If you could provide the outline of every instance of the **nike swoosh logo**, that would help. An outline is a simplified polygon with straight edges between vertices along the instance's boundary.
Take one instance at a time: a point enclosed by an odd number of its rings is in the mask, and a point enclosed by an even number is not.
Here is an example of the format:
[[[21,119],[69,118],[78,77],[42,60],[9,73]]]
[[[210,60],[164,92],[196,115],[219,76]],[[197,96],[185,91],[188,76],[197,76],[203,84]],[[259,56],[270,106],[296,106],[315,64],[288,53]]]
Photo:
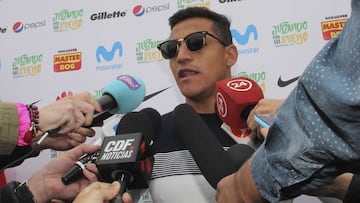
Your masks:
[[[145,96],[143,100],[144,101],[145,101],[157,95],[166,90],[170,88],[171,87],[166,87],[168,88],[165,88],[156,92],[153,93]]]
[[[285,87],[289,85],[298,80],[300,76],[298,76],[289,80],[284,81],[284,80],[281,79],[281,75],[278,80],[278,86],[281,87]]]

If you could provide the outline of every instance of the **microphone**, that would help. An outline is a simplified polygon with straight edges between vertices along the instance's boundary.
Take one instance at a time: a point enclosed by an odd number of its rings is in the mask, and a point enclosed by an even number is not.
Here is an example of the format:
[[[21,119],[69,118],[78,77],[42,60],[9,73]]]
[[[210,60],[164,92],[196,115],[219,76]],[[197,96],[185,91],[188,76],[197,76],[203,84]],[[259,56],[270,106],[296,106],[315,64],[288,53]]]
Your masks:
[[[249,144],[254,146],[257,144],[247,136],[251,135],[251,130],[247,128],[247,123],[246,121],[252,109],[255,107],[259,100],[263,99],[264,97],[261,87],[254,81],[252,79],[244,77],[239,77],[235,78],[232,78],[219,81],[216,84],[216,105],[217,113],[224,123],[222,127],[237,143],[242,143]]]
[[[251,156],[254,151],[251,147],[243,144],[237,144],[230,147],[228,152],[224,150],[220,143],[218,141],[216,137],[206,125],[201,118],[189,104],[180,104],[173,110],[175,127],[179,135],[184,141],[203,175],[212,187],[216,189],[218,182],[224,177],[237,171],[242,164],[244,162]]]
[[[145,120],[141,117],[135,115],[131,116],[131,114],[138,114],[138,112],[131,112],[124,115],[119,123],[116,131],[116,135],[134,132],[134,131],[140,127],[142,128],[140,132],[144,132],[144,140],[147,146],[149,146],[152,138],[151,134],[155,133],[154,130],[160,127],[161,123],[160,114],[155,109],[149,108],[145,108],[140,111],[140,113],[149,118]],[[96,162],[100,152],[98,151],[91,154],[86,154],[76,162],[72,168],[65,172],[61,179],[64,184],[67,185],[83,176],[82,172],[85,167],[87,163],[91,162],[94,163]],[[144,100],[149,99],[166,89],[164,89],[151,94],[151,96],[146,96]],[[149,119],[152,123],[152,125],[147,125],[147,121],[149,124]],[[139,126],[136,122],[143,123],[143,124]],[[120,129],[119,125],[121,123],[122,127]]]
[[[104,111],[100,112],[95,112],[92,123],[89,127],[97,126],[101,126],[106,118],[108,118],[114,114],[121,114],[129,112],[133,110],[140,105],[144,98],[146,90],[145,85],[141,79],[136,76],[132,75],[120,75],[109,82],[104,88],[104,92],[102,96],[97,100]]]
[[[153,162],[153,157],[149,155],[148,150],[152,143],[152,137],[161,125],[161,116],[155,109],[147,108],[137,112],[131,112],[124,115],[124,116],[120,121],[117,130],[116,129],[117,136],[109,137],[105,137],[96,164],[100,174],[105,182],[119,181],[121,184],[120,192],[112,202],[121,202],[122,194],[128,189],[139,189],[148,188]]]

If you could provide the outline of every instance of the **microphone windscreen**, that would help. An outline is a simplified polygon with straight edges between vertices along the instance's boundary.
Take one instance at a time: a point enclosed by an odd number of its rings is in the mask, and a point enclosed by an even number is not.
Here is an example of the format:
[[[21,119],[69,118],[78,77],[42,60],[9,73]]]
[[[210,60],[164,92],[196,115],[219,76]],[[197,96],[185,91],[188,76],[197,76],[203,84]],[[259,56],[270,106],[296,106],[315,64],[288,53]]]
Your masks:
[[[110,112],[114,114],[121,114],[126,113],[131,111],[140,105],[143,100],[145,96],[146,90],[145,85],[142,80],[138,77],[133,75],[121,75],[116,78],[110,81],[104,88],[104,95],[111,95],[117,104],[117,108],[111,109]]]
[[[225,123],[233,129],[238,129],[236,130],[247,128],[247,124],[246,121],[249,114],[253,107],[257,104],[260,99],[264,98],[264,96],[261,88],[256,82],[249,78],[243,77],[238,77],[236,78],[232,78],[219,81],[216,84],[216,102],[217,112],[219,116],[223,121]]]
[[[223,149],[223,148],[216,137],[212,132],[206,125],[201,118],[190,105],[186,104],[180,104],[174,109],[173,114],[174,122],[176,130],[178,134],[184,141],[202,173],[211,186],[216,189],[217,184],[222,178],[235,172],[237,168],[235,166],[229,155]]]
[[[253,148],[247,145],[243,144],[236,144],[232,146],[226,151],[235,164],[235,167],[238,169],[242,166],[244,162],[250,158],[255,151]]]
[[[124,115],[121,119],[117,127],[116,131],[116,135],[138,132],[142,133],[143,137],[143,139],[145,142],[147,146],[149,146],[156,131],[160,128],[161,124],[161,117],[159,113],[159,112],[154,109],[150,108],[147,108],[143,109],[138,112],[130,112]]]

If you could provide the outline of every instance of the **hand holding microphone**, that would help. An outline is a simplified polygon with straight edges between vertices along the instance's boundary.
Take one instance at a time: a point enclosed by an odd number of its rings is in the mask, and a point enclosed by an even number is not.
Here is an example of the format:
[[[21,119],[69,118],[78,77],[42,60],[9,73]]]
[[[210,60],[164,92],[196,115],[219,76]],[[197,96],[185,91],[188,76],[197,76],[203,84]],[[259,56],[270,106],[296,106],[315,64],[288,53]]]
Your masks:
[[[232,138],[238,143],[247,144],[255,148],[258,144],[256,137],[248,127],[247,125],[247,121],[250,113],[260,100],[264,98],[264,96],[261,88],[256,82],[251,79],[244,77],[239,77],[235,78],[232,78],[219,81],[216,84],[216,101],[217,113],[224,123],[222,127],[229,135]]]
[[[147,188],[151,173],[153,161],[153,157],[148,154],[148,149],[152,143],[152,138],[154,134],[161,125],[161,118],[159,113],[155,109],[147,108],[137,112],[131,112],[124,115],[124,116],[120,121],[117,130],[116,129],[117,136],[105,137],[96,164],[99,170],[101,177],[107,182],[117,181],[120,182],[121,186],[119,194],[112,202],[121,202],[122,194],[128,189],[136,189]]]
[[[51,107],[48,111],[41,112],[40,119],[49,119],[47,120],[40,120],[39,124],[41,129],[45,131],[52,129],[54,135],[46,137],[48,134],[41,138],[45,141],[42,143],[43,148],[50,148],[58,150],[65,150],[84,142],[87,136],[92,136],[96,133],[89,127],[101,126],[104,120],[115,114],[120,114],[128,112],[138,107],[144,98],[146,89],[142,80],[135,76],[127,75],[121,75],[110,81],[111,82],[105,86],[103,95],[97,101],[88,93],[83,93],[78,95],[65,97],[65,98],[54,103],[61,107],[57,110]],[[54,124],[44,127],[41,125],[52,122]],[[64,136],[67,132],[69,136]]]

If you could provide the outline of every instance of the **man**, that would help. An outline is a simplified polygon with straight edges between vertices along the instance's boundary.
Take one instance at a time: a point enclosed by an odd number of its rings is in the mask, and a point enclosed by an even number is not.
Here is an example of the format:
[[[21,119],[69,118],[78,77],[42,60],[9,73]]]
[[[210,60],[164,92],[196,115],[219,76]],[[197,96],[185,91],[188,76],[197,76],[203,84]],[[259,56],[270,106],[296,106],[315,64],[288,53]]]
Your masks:
[[[230,202],[276,202],[282,199],[292,198],[325,185],[335,177],[345,172],[359,172],[360,148],[360,68],[359,54],[360,46],[360,0],[351,0],[352,14],[339,36],[331,41],[323,48],[306,69],[301,77],[297,86],[277,112],[275,123],[271,127],[263,145],[255,152],[254,156],[243,165],[238,172],[225,178],[219,182],[217,199],[219,203]]]
[[[217,137],[219,141],[225,148],[235,144],[235,141],[221,129],[222,120],[216,115],[215,104],[215,85],[217,81],[223,80],[231,77],[231,68],[237,60],[238,54],[237,49],[232,43],[232,38],[230,30],[230,22],[225,16],[218,14],[206,8],[195,7],[180,10],[168,19],[171,29],[169,40],[157,45],[164,58],[169,59],[170,67],[177,84],[181,92],[185,97],[186,104],[191,105]],[[166,202],[191,202],[204,203],[215,202],[215,196],[216,192],[206,180],[199,170],[189,151],[180,137],[176,132],[173,122],[172,112],[162,115],[162,127],[161,132],[157,133],[153,138],[154,143],[151,147],[151,151],[154,156],[154,166],[149,188],[153,202],[159,203]]]

